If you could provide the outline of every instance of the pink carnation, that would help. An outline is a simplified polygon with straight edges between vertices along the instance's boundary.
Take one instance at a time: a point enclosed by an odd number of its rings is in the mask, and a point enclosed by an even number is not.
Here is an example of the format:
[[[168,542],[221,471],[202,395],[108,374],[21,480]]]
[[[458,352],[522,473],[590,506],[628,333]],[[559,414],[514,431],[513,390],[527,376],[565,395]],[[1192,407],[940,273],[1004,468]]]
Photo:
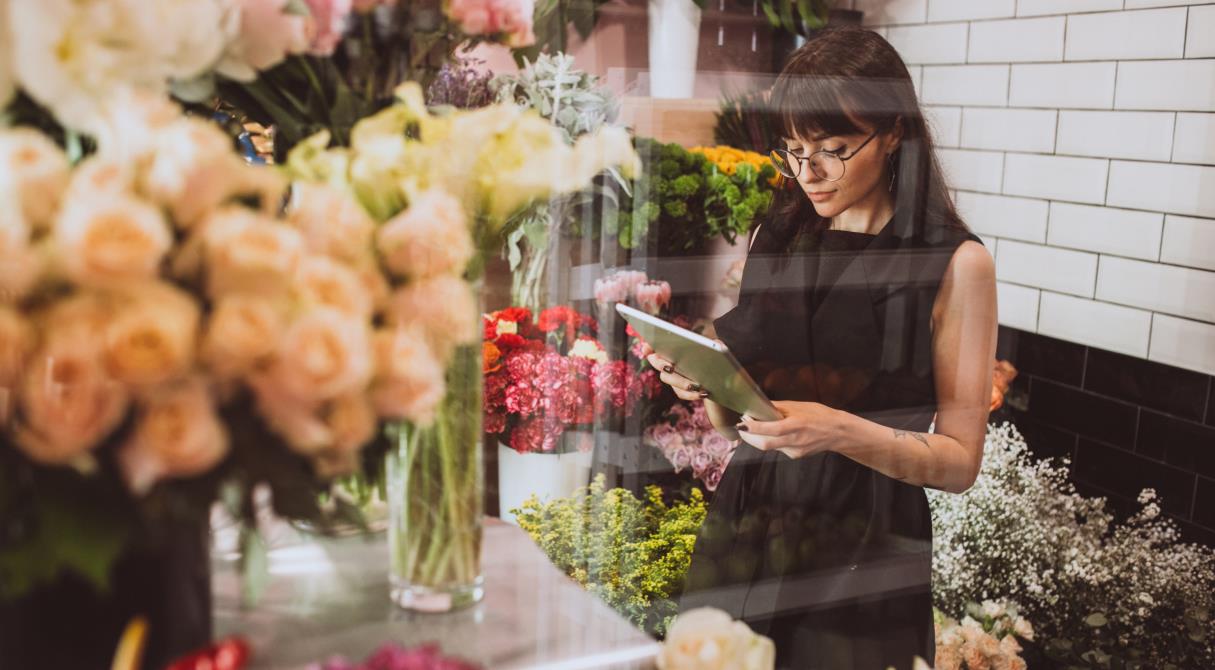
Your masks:
[[[671,299],[671,287],[669,283],[664,281],[647,281],[636,286],[633,290],[634,299],[642,310],[653,315],[659,314],[669,303]]]

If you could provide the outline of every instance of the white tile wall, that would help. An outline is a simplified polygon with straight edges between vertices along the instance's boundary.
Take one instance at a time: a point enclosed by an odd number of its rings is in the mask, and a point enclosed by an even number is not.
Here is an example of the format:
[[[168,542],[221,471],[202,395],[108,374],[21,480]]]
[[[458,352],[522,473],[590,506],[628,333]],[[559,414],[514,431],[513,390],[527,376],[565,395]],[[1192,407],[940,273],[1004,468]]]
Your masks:
[[[977,232],[1003,238],[1041,243],[1046,243],[1049,203],[1044,200],[1003,196],[961,191],[957,197],[956,206],[962,219]]]
[[[1056,61],[1062,60],[1064,51],[1064,34],[1066,17],[1050,17],[976,22],[972,24],[968,55],[969,61],[974,63],[991,62],[1002,63]]]
[[[965,108],[962,115],[960,147],[967,148],[1049,153],[1054,150],[1057,112],[1052,110],[983,108]]]
[[[1009,105],[1016,106],[1053,108],[1108,109],[1113,107],[1115,89],[1117,64],[1113,62],[1034,64],[1012,65],[1009,98]]]
[[[1174,149],[1172,160],[1176,162],[1215,164],[1215,114],[1187,113],[1177,113],[1176,118],[1176,127],[1173,145]]]
[[[1122,0],[1018,0],[1017,16],[1050,15],[1060,15],[1084,12],[1122,9]]]
[[[1085,203],[1102,204],[1105,200],[1108,160],[1031,154],[1017,154],[1011,153],[1006,156],[1003,194],[1008,194]]]
[[[1008,87],[1009,65],[953,65],[951,66],[925,66],[923,70],[922,98],[924,103],[942,105],[977,105],[1002,106],[1008,101]]]
[[[1165,219],[1160,261],[1168,263],[1215,271],[1215,220],[1170,215],[1166,215]]]
[[[1000,257],[996,262],[997,279],[1029,286],[1087,297],[1093,297],[1094,284],[1097,273],[1098,255],[1094,254],[1008,240],[1000,240]]]
[[[1004,155],[1000,153],[942,148],[937,151],[946,179],[954,188],[995,193],[1000,193],[1003,170]]]
[[[846,0],[866,13],[866,24],[886,31],[911,68],[959,214],[983,240],[995,259],[1001,324],[1215,374],[1215,0]]]
[[[1194,269],[1108,256],[1102,256],[1098,273],[1096,298],[1102,300],[1215,323],[1215,272]]]
[[[1175,114],[1164,112],[1121,112],[1063,110],[1059,111],[1058,138],[1055,153],[1082,156],[1120,158],[1162,161],[1168,161],[1172,151]]]
[[[1147,355],[1152,312],[1050,292],[1043,292],[1041,296],[1037,333],[1143,358]]]
[[[1208,5],[1189,8],[1188,29],[1184,54],[1186,58],[1215,57],[1215,5]]]
[[[1162,314],[1153,314],[1149,359],[1171,365],[1199,371],[1215,375],[1215,325],[1178,318]]]
[[[898,49],[907,64],[938,64],[949,63],[958,64],[965,63],[967,59],[967,39],[970,23],[942,23],[907,26],[893,26],[888,30],[887,40]]]
[[[1182,58],[1186,32],[1187,9],[1183,7],[1140,11],[1125,11],[1071,16],[1067,20],[1067,40],[1065,59],[1070,60],[1109,60]]]
[[[1215,111],[1215,60],[1194,60],[1144,61],[1119,62],[1118,67],[1115,106],[1120,109],[1162,110],[1173,111]]]
[[[1215,217],[1215,167],[1146,162],[1111,161],[1107,204],[1117,206],[1204,217]]]
[[[1010,17],[1015,15],[1016,0],[929,0],[928,9],[928,21],[951,21]]]
[[[961,120],[962,108],[924,105],[924,114],[932,130],[934,141],[938,146],[951,147],[957,147],[960,141]]]
[[[1078,249],[1156,261],[1160,253],[1164,215],[1157,212],[1148,212],[1056,202],[1050,204],[1049,225],[1047,243],[1053,246]]]
[[[1037,289],[997,281],[997,304],[998,320],[1000,324],[1010,327],[1033,332],[1037,330],[1039,296],[1041,292]]]

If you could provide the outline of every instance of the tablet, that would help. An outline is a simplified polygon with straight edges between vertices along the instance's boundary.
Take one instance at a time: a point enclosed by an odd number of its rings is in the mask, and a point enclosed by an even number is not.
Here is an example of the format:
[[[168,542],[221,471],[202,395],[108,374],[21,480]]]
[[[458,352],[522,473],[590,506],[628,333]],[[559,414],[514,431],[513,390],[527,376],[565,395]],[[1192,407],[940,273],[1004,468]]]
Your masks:
[[[709,398],[728,408],[761,421],[779,420],[784,417],[776,408],[725,345],[684,328],[621,303],[617,303],[616,308],[645,342],[659,354],[672,362],[677,372],[700,384],[710,394]]]

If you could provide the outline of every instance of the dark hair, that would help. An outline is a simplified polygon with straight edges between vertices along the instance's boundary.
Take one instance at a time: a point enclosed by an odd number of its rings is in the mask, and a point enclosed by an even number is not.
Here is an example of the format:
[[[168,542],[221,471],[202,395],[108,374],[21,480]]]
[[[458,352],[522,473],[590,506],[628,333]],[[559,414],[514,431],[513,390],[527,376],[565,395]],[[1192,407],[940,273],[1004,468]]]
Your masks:
[[[898,150],[894,153],[896,176],[893,191],[896,212],[908,207],[918,225],[939,225],[970,231],[956,211],[936,155],[931,132],[923,116],[909,71],[896,50],[879,34],[857,25],[827,26],[792,54],[774,84],[768,110],[771,126],[785,136],[846,135],[864,132],[858,121],[882,133],[891,131],[901,117],[904,131]],[[827,220],[817,214],[807,197],[793,180],[784,179],[754,244],[756,252],[784,253],[799,232],[816,232],[827,226]]]

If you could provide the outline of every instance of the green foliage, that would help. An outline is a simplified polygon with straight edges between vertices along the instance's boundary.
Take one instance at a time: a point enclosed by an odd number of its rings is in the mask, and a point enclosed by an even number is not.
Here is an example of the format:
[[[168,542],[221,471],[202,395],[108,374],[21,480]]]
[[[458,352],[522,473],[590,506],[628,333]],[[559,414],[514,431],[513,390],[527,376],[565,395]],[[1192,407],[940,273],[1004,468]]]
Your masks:
[[[765,155],[776,145],[779,138],[779,131],[773,126],[771,116],[767,113],[769,88],[739,93],[729,93],[724,95],[716,119],[714,131],[714,141],[719,145],[725,145],[756,152]]]
[[[540,55],[530,62],[525,59],[525,65],[518,74],[503,74],[497,76],[490,82],[499,103],[509,101],[534,109],[563,131],[566,141],[572,143],[579,136],[596,131],[602,126],[615,120],[619,111],[619,102],[611,91],[600,85],[599,78],[574,67],[574,56],[562,53]]]
[[[605,212],[605,233],[616,236],[622,248],[636,249],[645,242],[656,228],[658,253],[694,253],[711,235],[705,223],[705,200],[708,194],[707,180],[716,169],[703,155],[692,153],[675,143],[667,144],[648,138],[637,138],[634,145],[643,161],[642,175],[633,183],[632,196],[621,196],[618,210]]]
[[[711,235],[724,235],[732,244],[738,235],[748,233],[757,222],[757,218],[766,212],[773,202],[773,193],[768,182],[777,174],[771,165],[765,165],[759,170],[747,163],[738,163],[733,175],[727,175],[715,169],[708,179],[708,192],[705,204],[707,221]]]
[[[656,634],[664,634],[668,620],[677,612],[676,601],[689,566],[698,531],[705,518],[706,506],[701,490],[693,487],[688,501],[668,504],[657,486],[647,486],[643,501],[624,488],[605,490],[604,476],[599,474],[588,486],[581,488],[570,497],[542,503],[534,496],[525,501],[521,509],[510,510],[517,515],[519,524],[558,567],[631,621]]]

